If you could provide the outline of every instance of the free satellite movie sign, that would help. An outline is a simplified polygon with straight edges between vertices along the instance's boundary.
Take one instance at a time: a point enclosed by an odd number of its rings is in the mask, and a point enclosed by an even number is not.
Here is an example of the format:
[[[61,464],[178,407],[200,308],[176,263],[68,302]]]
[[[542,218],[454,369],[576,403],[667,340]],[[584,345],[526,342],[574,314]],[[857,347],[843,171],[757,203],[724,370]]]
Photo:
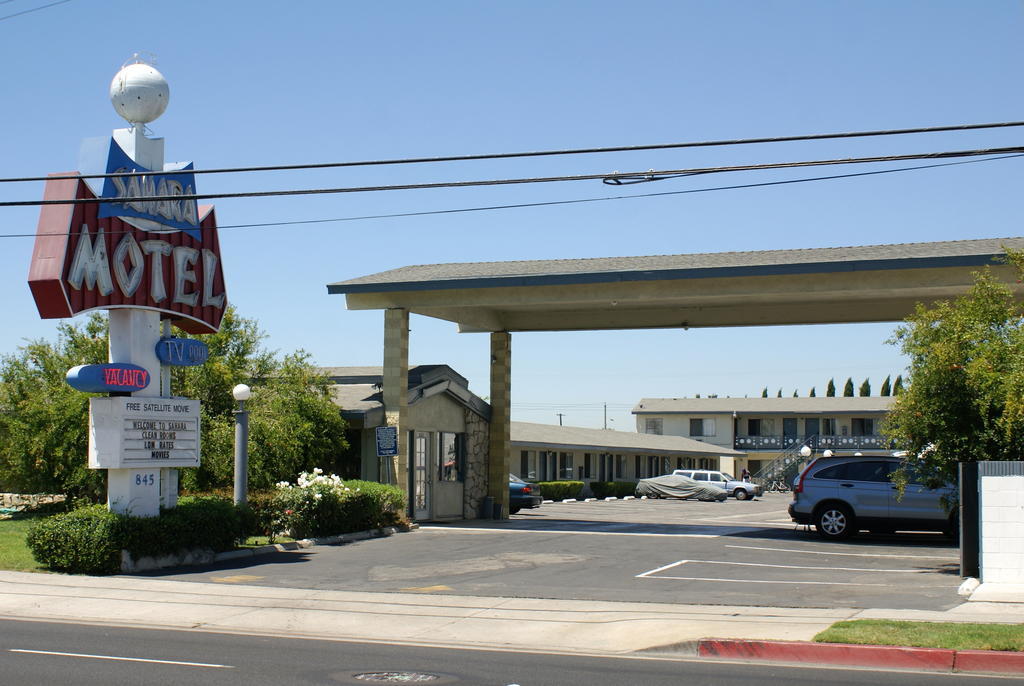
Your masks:
[[[95,397],[90,399],[89,443],[89,467],[96,469],[123,469],[163,467],[197,467],[200,463],[200,401],[191,399],[177,398]]]
[[[44,200],[68,202],[42,206],[29,274],[29,285],[42,318],[64,318],[95,309],[136,308],[155,310],[173,317],[180,329],[196,334],[217,332],[227,303],[215,215],[212,206],[196,208],[194,201],[172,199],[177,195],[194,193],[187,174],[146,176],[148,171],[134,162],[112,141],[107,168],[117,171],[135,171],[142,175],[108,180],[99,196],[76,172],[52,175],[45,185]],[[87,202],[110,196],[111,202]],[[171,200],[147,200],[147,198],[169,196]]]

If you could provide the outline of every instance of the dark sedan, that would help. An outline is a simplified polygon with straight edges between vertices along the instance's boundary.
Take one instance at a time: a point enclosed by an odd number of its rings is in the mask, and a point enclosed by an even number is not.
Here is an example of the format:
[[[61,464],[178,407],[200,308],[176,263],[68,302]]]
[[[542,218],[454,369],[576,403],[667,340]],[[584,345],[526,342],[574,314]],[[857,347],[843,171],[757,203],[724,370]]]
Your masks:
[[[511,474],[509,476],[510,501],[509,508],[509,514],[515,514],[521,509],[530,509],[539,507],[542,502],[542,498],[539,487],[535,484],[527,482]]]

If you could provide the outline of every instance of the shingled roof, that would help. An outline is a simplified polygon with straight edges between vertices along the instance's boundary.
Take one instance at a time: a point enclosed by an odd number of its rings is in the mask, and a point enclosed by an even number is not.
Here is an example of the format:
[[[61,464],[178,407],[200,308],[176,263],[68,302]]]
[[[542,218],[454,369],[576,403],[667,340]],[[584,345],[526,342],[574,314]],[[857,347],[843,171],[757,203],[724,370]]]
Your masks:
[[[684,437],[554,425],[520,422],[511,422],[511,442],[515,447],[532,446],[557,450],[577,450],[603,452],[620,450],[625,452],[655,455],[730,456],[742,456],[746,453]]]
[[[1003,246],[1024,250],[1024,237],[1011,237],[971,240],[805,249],[577,259],[435,264],[409,266],[329,284],[328,292],[332,294],[430,289],[591,283],[619,281],[791,274],[828,271],[855,271],[893,268],[906,269],[911,261],[921,268],[955,266],[983,266],[1004,253]]]
[[[718,414],[735,412],[739,414],[791,414],[812,415],[816,414],[833,415],[888,411],[895,401],[894,397],[883,396],[859,397],[841,397],[725,398],[643,398],[632,410],[632,414]]]

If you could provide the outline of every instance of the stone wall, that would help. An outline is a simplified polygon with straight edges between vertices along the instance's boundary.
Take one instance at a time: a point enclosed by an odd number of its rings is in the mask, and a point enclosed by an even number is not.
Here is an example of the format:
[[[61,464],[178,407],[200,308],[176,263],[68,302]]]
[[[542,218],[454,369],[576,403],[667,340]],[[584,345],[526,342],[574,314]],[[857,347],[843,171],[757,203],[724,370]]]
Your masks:
[[[0,493],[0,507],[6,508],[25,507],[30,509],[42,505],[65,501],[65,495],[37,494],[28,494]]]
[[[466,442],[465,449],[465,475],[463,505],[463,515],[465,519],[476,519],[480,517],[480,507],[487,494],[487,474],[489,443],[489,424],[485,419],[468,409],[464,409]]]

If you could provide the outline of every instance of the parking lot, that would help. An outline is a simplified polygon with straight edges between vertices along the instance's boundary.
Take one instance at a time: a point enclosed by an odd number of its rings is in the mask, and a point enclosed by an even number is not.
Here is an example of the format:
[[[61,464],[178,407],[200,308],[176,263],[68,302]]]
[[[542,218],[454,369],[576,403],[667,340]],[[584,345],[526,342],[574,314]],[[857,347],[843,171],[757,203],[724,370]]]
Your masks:
[[[751,606],[890,608],[943,610],[960,604],[958,548],[938,534],[861,535],[845,542],[828,542],[802,527],[795,527],[786,513],[789,495],[769,494],[754,501],[713,503],[671,500],[627,500],[544,504],[541,508],[523,511],[506,521],[481,520],[444,524],[425,524],[415,532],[339,546],[324,546],[202,568],[181,569],[149,574],[161,578],[321,589],[396,592],[432,592],[449,594]]]

